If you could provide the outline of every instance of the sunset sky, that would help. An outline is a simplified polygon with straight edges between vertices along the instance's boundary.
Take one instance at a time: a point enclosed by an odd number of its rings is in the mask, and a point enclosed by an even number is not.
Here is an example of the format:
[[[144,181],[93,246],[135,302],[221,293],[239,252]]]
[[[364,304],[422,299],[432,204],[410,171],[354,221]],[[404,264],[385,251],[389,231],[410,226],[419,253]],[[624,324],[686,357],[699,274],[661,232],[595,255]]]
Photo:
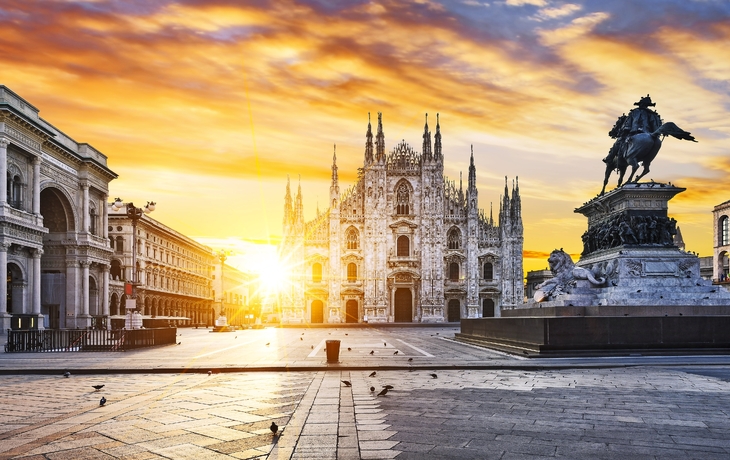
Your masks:
[[[688,250],[712,254],[712,207],[729,199],[730,145],[730,1],[708,0],[560,2],[548,0],[464,1],[198,1],[176,2],[141,0],[52,1],[0,0],[0,81],[38,108],[42,117],[80,143],[86,141],[108,156],[108,166],[120,176],[110,184],[111,195],[138,202],[157,201],[154,218],[216,249],[233,249],[236,256],[230,261],[245,269],[259,244],[277,244],[281,235],[285,186],[289,175],[294,190],[301,183],[307,220],[327,204],[333,147],[336,143],[341,190],[353,184],[362,162],[368,113],[382,112],[387,151],[404,139],[420,152],[425,112],[434,131],[436,113],[440,113],[447,177],[458,182],[460,170],[466,172],[473,143],[481,208],[498,205],[506,177],[519,176],[525,231],[525,270],[545,268],[547,254],[557,247],[578,255],[587,220],[572,211],[601,191],[604,158],[613,141],[607,135],[619,115],[628,112],[641,97],[650,94],[660,115],[696,136],[698,144],[668,138],[646,177],[689,189],[670,202],[670,212],[679,222]]]

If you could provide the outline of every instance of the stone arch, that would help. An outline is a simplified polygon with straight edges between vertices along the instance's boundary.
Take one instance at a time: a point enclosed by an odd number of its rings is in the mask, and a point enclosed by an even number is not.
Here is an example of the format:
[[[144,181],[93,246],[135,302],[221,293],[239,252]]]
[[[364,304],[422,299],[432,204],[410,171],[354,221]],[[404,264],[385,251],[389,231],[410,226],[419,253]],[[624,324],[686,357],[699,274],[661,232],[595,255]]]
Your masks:
[[[123,280],[123,266],[121,261],[117,259],[112,259],[111,264],[110,272],[110,276],[112,280]]]
[[[359,232],[354,226],[350,226],[346,231],[345,236],[347,249],[355,250],[359,249]]]
[[[20,314],[24,313],[24,307],[25,289],[27,285],[27,279],[22,266],[12,261],[8,261],[7,266],[7,292],[8,296],[7,303],[7,313],[16,314]]]
[[[50,233],[58,233],[73,232],[78,228],[77,219],[72,205],[73,201],[66,191],[63,189],[47,184],[47,186],[41,190],[40,197],[40,211],[44,219],[44,225],[48,228]]]
[[[452,226],[449,230],[447,234],[447,239],[448,249],[453,250],[457,250],[461,248],[461,230],[456,226]]]
[[[723,215],[718,222],[718,246],[725,246],[730,245],[730,221],[727,215]]]
[[[413,192],[413,188],[410,182],[406,179],[402,179],[397,182],[394,188],[395,206],[396,204],[395,213],[397,215],[410,215],[413,208],[412,200]]]
[[[119,299],[117,293],[116,294],[115,292],[111,294],[110,303],[110,314],[111,316],[115,316],[119,314],[118,309],[119,303]]]

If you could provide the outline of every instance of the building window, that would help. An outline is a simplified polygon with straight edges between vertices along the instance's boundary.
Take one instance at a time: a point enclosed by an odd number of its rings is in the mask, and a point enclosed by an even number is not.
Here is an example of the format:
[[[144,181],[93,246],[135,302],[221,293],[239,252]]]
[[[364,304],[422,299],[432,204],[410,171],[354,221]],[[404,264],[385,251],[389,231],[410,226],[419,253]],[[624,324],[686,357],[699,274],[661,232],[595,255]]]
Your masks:
[[[404,235],[400,235],[397,240],[397,257],[408,257],[410,254],[409,242],[409,238]]]
[[[9,172],[7,176],[7,197],[8,203],[12,208],[20,209],[22,204],[22,181],[20,175],[14,175]]]
[[[351,227],[347,232],[346,239],[347,249],[359,249],[359,234],[356,229]]]
[[[489,262],[488,262],[484,264],[483,269],[483,278],[486,280],[492,280],[493,278],[493,264]]]
[[[405,183],[401,183],[397,190],[396,195],[396,200],[397,204],[396,209],[396,215],[409,215],[409,188]]]
[[[116,241],[116,252],[119,253],[123,253],[124,247],[124,241],[122,236],[117,236]]]
[[[322,265],[319,263],[314,263],[312,266],[312,282],[318,283],[322,281]]]
[[[459,264],[455,262],[452,262],[449,267],[449,280],[454,281],[458,281],[459,279]]]
[[[722,216],[719,223],[719,232],[720,236],[719,243],[720,246],[724,246],[730,244],[729,225],[729,221],[728,216]]]
[[[456,250],[460,248],[460,243],[461,237],[460,232],[458,228],[454,227],[449,232],[447,237],[448,245],[448,249],[452,249]]]
[[[89,213],[89,221],[90,223],[89,228],[89,232],[92,234],[96,235],[97,231],[97,217],[95,208],[91,207],[90,206]]]
[[[349,263],[347,266],[347,278],[348,282],[355,282],[357,279],[357,265],[354,263]]]

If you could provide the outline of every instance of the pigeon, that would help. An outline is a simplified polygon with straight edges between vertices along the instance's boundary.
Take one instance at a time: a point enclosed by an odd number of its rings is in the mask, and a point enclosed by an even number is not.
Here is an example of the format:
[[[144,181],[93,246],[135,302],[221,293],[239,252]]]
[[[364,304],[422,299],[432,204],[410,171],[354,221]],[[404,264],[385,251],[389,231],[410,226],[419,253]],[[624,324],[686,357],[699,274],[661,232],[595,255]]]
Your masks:
[[[397,355],[398,355],[399,351],[397,350],[392,354]]]
[[[371,386],[370,389],[371,392],[374,392],[375,391],[375,387],[373,386]]]
[[[235,336],[234,339],[237,339],[237,336]]]
[[[413,361],[413,358],[409,358],[408,361],[411,362]]]
[[[302,332],[301,335],[304,335],[304,332]]]
[[[382,387],[385,389],[390,390],[394,388],[392,385],[386,385]]]
[[[347,387],[351,387],[352,385],[350,381],[346,380],[342,380],[341,382]]]
[[[433,373],[430,373],[432,374],[428,374],[433,378],[434,378],[434,379],[438,377],[437,374]]]
[[[384,341],[384,346],[387,347],[387,343],[385,342]]]
[[[300,337],[300,341],[303,341],[303,337]]]
[[[212,371],[210,370],[207,372],[208,376],[212,375]]]
[[[346,333],[344,334],[347,336],[350,334]]]
[[[177,345],[181,345],[181,342],[178,342]]]
[[[383,396],[387,394],[389,389],[385,388],[380,392],[379,392],[377,396]]]
[[[376,371],[374,371],[368,375],[370,376],[368,377],[372,377],[371,378],[376,376]]]
[[[314,349],[314,346],[312,344],[311,349]]]
[[[101,384],[103,385],[93,385],[92,387],[97,391],[98,391],[106,385]]]
[[[374,355],[374,350],[371,350],[372,351],[368,354],[373,355]]]
[[[101,397],[99,405],[102,406],[104,406],[106,402],[107,401],[105,397]]]
[[[350,347],[347,348],[348,351],[352,351],[352,348]]]
[[[269,343],[266,343],[266,346],[269,346],[270,345],[270,341]]]
[[[65,371],[63,375],[65,378],[69,378],[70,377],[70,373],[69,371]]]
[[[269,428],[273,434],[275,434],[277,433],[279,428],[277,424],[273,421],[272,422]]]

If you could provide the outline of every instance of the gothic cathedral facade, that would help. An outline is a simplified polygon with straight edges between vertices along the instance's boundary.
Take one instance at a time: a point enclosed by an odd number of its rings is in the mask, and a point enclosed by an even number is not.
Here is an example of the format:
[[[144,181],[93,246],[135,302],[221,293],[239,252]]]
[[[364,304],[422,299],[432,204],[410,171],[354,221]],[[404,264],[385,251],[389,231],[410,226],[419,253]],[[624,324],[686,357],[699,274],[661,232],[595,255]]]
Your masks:
[[[374,137],[369,121],[366,138],[363,168],[359,170],[357,182],[344,193],[340,192],[336,154],[333,159],[328,209],[306,223],[303,218],[301,186],[293,200],[288,182],[285,197],[283,238],[279,256],[290,267],[290,287],[280,297],[282,323],[399,322],[454,322],[464,318],[499,316],[502,308],[511,308],[523,302],[524,292],[522,259],[523,233],[519,184],[512,185],[511,196],[506,181],[497,224],[478,207],[475,167],[472,150],[466,191],[444,176],[444,160],[438,115],[433,145],[427,121],[423,132],[423,148],[420,154],[403,141],[386,155],[382,114],[378,114],[377,132]]]

